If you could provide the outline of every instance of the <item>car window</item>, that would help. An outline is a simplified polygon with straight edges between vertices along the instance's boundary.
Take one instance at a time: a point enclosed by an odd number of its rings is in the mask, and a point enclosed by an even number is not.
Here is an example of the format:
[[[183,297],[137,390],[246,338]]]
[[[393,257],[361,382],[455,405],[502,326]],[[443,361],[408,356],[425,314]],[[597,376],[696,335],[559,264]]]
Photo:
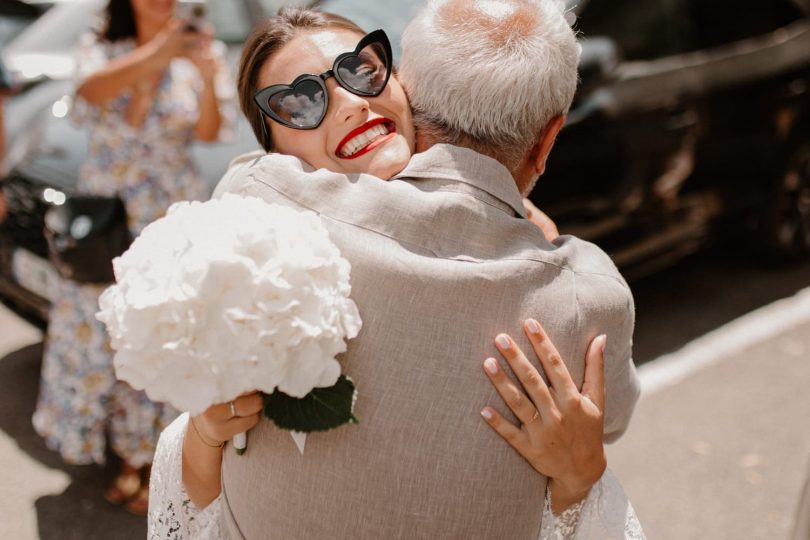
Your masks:
[[[695,48],[708,48],[768,33],[786,25],[802,17],[801,9],[794,0],[688,0],[687,4],[692,24],[691,32]]]
[[[688,48],[688,27],[682,0],[589,0],[581,10],[577,19],[576,27],[584,37],[609,37],[619,45],[625,58],[632,60],[652,59],[682,52]]]
[[[68,2],[61,2],[48,11],[18,36],[5,52],[12,54],[62,54],[74,50],[79,36],[93,27],[96,21],[96,14],[100,12],[105,4],[105,0],[76,0]]]
[[[34,18],[0,15],[0,50],[7,43],[9,42],[29,24],[34,20]]]
[[[810,0],[792,0],[793,4],[794,4],[798,7],[806,14],[810,14]]]
[[[722,45],[742,39],[764,34],[786,25],[802,17],[802,11],[797,0],[646,0],[642,2],[635,0],[588,0],[582,9],[577,20],[577,29],[586,37],[606,36],[612,39],[621,47],[624,57],[630,60],[645,60]]]
[[[25,28],[35,20],[47,9],[48,5],[33,5],[15,0],[3,0],[0,4],[0,50],[15,37]]]

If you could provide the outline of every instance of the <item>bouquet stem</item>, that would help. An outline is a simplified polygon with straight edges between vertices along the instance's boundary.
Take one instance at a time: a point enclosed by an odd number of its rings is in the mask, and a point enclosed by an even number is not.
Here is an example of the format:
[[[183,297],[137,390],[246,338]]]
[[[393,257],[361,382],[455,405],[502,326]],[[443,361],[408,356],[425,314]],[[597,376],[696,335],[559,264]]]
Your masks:
[[[247,436],[246,432],[242,432],[236,434],[233,438],[232,442],[235,449],[237,455],[242,455],[245,453],[247,445]]]

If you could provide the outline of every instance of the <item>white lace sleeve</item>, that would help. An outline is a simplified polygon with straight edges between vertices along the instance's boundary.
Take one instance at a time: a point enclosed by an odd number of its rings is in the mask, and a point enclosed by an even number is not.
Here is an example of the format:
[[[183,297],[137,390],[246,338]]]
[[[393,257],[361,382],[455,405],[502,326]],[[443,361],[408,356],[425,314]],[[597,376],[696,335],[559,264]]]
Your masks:
[[[182,480],[182,448],[189,417],[187,413],[180,416],[166,428],[160,437],[153,462],[150,487],[148,522],[148,540],[219,540],[222,536],[219,528],[222,499],[222,494],[203,509],[199,509],[192,503],[185,490]]]
[[[618,481],[610,471],[606,470],[600,480],[592,488],[586,499],[563,512],[560,516],[555,516],[551,510],[550,500],[547,494],[542,521],[540,540],[645,540],[644,534],[634,509]]]

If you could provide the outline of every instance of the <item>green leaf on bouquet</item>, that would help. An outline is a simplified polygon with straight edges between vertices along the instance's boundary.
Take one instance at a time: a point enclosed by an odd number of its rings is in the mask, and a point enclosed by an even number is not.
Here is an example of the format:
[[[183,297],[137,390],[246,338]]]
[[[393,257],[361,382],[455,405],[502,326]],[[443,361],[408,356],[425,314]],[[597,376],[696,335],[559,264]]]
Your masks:
[[[353,381],[342,374],[334,386],[326,388],[316,388],[302,398],[292,397],[278,390],[272,393],[263,395],[264,409],[264,415],[282,429],[307,433],[332,429],[347,423],[358,423],[353,414],[353,410],[355,398],[355,387]]]

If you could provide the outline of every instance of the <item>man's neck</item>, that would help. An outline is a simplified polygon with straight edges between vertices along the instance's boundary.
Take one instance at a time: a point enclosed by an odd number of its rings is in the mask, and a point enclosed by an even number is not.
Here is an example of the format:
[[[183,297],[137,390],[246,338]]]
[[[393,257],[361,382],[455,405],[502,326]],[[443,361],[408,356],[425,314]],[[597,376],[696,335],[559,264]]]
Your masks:
[[[415,153],[419,153],[424,152],[430,148],[435,144],[441,143],[437,136],[428,129],[420,128],[422,129],[416,129],[415,138]]]

